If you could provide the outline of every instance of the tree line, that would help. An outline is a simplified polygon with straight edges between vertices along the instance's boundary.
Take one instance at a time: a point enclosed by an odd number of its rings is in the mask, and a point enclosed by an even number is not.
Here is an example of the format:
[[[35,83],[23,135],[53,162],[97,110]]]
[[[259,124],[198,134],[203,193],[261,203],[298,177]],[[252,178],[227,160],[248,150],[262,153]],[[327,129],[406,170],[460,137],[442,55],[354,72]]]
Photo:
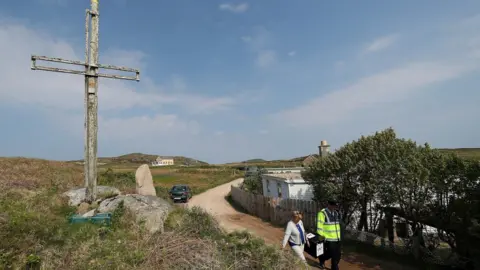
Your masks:
[[[396,214],[405,218],[414,233],[421,233],[425,224],[437,228],[436,237],[449,245],[452,251],[463,257],[471,258],[480,257],[480,190],[480,165],[478,161],[462,158],[452,153],[447,153],[431,148],[428,144],[420,145],[413,141],[397,137],[394,129],[390,128],[369,136],[363,136],[357,140],[346,144],[331,154],[316,160],[302,174],[304,179],[313,186],[315,200],[322,202],[331,199],[338,200],[341,204],[344,222],[358,230],[376,233],[379,221],[385,218],[386,209],[396,209]],[[359,218],[353,213],[360,213]]]

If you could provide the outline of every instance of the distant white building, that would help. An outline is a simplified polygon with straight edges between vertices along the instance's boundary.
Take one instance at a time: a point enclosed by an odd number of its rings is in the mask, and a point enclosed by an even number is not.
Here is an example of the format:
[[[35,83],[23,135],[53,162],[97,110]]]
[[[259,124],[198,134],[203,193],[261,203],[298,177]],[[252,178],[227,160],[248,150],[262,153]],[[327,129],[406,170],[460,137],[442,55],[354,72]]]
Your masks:
[[[265,170],[265,174],[272,174],[289,173],[300,173],[305,169],[302,167],[294,167],[288,168],[266,168],[262,169]]]
[[[269,197],[287,199],[312,200],[314,196],[313,195],[313,190],[312,186],[305,182],[300,173],[276,173],[272,174],[262,174],[263,195]]]
[[[155,167],[158,166],[170,166],[174,165],[174,159],[171,157],[157,157],[155,161],[152,162],[151,166]]]

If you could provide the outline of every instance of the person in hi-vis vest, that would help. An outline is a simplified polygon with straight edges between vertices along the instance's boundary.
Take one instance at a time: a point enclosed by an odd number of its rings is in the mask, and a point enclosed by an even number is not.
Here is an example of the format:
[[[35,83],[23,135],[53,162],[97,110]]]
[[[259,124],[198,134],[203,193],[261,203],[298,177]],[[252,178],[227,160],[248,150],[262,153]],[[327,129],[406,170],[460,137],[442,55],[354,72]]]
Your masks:
[[[331,270],[339,270],[339,264],[341,256],[341,226],[340,228],[341,216],[338,210],[338,203],[335,201],[328,201],[328,206],[317,213],[317,233],[324,242],[324,254],[319,256],[320,268],[325,270],[325,261],[331,259]]]

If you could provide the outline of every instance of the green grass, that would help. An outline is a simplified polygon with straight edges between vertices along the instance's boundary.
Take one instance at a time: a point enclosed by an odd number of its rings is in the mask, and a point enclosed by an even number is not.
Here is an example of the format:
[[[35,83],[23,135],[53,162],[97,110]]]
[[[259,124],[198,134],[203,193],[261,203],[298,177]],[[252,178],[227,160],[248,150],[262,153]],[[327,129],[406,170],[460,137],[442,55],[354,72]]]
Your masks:
[[[157,190],[157,195],[164,197],[168,197],[168,191],[173,185],[180,184],[185,184],[190,186],[194,195],[198,194],[216,186],[227,183],[238,178],[243,176],[242,172],[230,167],[212,166],[201,166],[199,167],[151,167],[152,178]],[[122,191],[132,194],[135,190],[135,170],[139,167],[136,165],[132,166],[108,166],[104,167],[99,170],[99,185],[113,185],[117,187]]]
[[[479,160],[480,162],[480,148],[457,148],[455,149],[440,149],[441,151],[446,152],[452,152],[456,154],[461,157],[469,159]]]
[[[213,217],[199,209],[190,210],[178,208],[169,215],[164,234],[148,235],[142,225],[135,222],[133,216],[123,208],[119,208],[113,215],[113,225],[109,227],[91,224],[83,224],[69,225],[67,220],[77,209],[68,206],[66,200],[59,195],[67,189],[81,184],[82,172],[74,165],[58,162],[24,159],[0,159],[0,182],[2,190],[0,197],[0,269],[24,269],[27,265],[33,269],[69,269],[77,270],[90,269],[292,269],[297,269],[295,260],[290,253],[284,253],[276,248],[266,246],[262,241],[246,233],[225,234]],[[111,171],[100,175],[100,180],[120,188],[127,189],[135,185],[131,172],[115,172]]]
[[[229,182],[243,176],[240,172],[234,169],[223,167],[216,167],[214,168],[208,168],[204,169],[200,168],[190,168],[168,169],[152,169],[153,181],[156,186],[168,189],[177,184],[185,184],[190,186],[194,195],[198,194],[212,188]]]
[[[139,153],[132,153],[114,157],[99,157],[98,160],[101,166],[106,166],[110,167],[115,166],[119,167],[120,166],[129,166],[136,165],[138,166],[145,163],[149,164],[154,161],[157,157],[163,155],[155,155]],[[173,156],[174,162],[177,165],[183,165],[187,164],[198,165],[198,166],[203,165],[208,165],[208,163],[191,158],[180,156]],[[73,163],[78,164],[79,160],[69,162]]]
[[[179,184],[179,177],[176,176],[171,174],[160,174],[153,176],[153,179],[154,183],[161,185],[170,185]]]

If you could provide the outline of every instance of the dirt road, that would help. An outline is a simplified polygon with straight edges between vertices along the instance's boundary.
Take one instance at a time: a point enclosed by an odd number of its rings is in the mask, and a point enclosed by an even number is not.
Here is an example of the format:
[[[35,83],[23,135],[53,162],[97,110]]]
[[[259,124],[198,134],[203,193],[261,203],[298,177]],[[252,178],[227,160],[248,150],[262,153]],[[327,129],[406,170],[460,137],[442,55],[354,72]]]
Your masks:
[[[230,191],[231,185],[239,185],[244,179],[238,179],[229,183],[216,187],[194,197],[188,202],[188,207],[198,206],[204,209],[215,217],[223,228],[228,231],[239,230],[246,230],[255,235],[264,239],[266,243],[280,245],[284,234],[283,229],[275,227],[268,223],[256,217],[235,210],[225,198]],[[342,254],[343,259],[340,263],[341,270],[367,270],[371,269],[394,270],[406,270],[410,268],[391,262],[385,262],[365,255],[348,252],[348,254]],[[313,269],[320,269],[314,266],[319,262],[309,256],[308,260]],[[329,266],[329,261],[326,265]]]

